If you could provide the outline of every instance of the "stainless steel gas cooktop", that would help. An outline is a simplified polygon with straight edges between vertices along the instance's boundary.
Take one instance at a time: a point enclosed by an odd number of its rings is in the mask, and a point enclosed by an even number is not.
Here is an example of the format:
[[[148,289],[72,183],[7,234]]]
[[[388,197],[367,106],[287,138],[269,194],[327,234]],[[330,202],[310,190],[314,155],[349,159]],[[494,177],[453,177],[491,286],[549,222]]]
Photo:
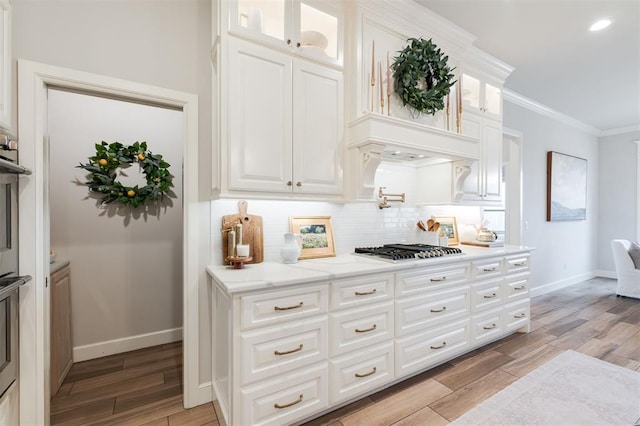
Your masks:
[[[385,261],[396,262],[404,260],[423,259],[453,255],[458,255],[463,254],[461,249],[453,247],[445,247],[422,244],[386,244],[380,247],[371,247],[355,248],[355,254],[360,255],[378,258]]]

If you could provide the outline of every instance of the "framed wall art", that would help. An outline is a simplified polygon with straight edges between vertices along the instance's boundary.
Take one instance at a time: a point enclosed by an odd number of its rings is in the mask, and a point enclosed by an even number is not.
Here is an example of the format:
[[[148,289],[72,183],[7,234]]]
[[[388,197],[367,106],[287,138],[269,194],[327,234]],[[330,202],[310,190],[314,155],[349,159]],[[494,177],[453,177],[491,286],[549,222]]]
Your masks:
[[[577,157],[552,151],[547,152],[547,221],[586,220],[587,172],[587,160]]]
[[[458,230],[457,229],[456,218],[452,216],[447,217],[441,216],[434,216],[432,219],[440,225],[439,229],[443,229],[444,233],[448,238],[448,246],[459,244]]]
[[[324,257],[332,257],[336,255],[332,225],[330,216],[298,216],[290,218],[290,231],[295,234],[299,234],[301,238],[301,254],[299,259],[306,259]]]

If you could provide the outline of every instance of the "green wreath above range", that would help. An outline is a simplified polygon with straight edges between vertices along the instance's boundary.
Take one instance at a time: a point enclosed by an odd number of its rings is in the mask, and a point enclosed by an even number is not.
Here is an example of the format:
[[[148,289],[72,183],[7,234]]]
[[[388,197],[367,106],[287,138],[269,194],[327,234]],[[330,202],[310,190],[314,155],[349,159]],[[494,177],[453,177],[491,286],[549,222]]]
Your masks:
[[[90,173],[90,180],[83,184],[88,185],[90,193],[102,194],[101,205],[117,203],[123,206],[138,207],[150,201],[156,201],[169,194],[170,189],[173,185],[173,178],[168,169],[171,165],[163,160],[163,156],[147,150],[147,142],[136,142],[132,145],[126,146],[118,142],[110,143],[103,141],[99,144],[95,144],[96,154],[89,158],[89,163],[76,166],[85,170]],[[142,187],[137,186],[129,187],[124,185],[117,180],[117,170],[133,164],[137,162],[145,174],[146,186]]]
[[[454,83],[452,69],[447,65],[448,57],[430,40],[410,38],[408,46],[400,52],[398,57],[394,58],[394,62],[391,66],[394,72],[394,90],[399,96],[405,106],[409,105],[419,112],[433,115],[445,107],[444,101]]]

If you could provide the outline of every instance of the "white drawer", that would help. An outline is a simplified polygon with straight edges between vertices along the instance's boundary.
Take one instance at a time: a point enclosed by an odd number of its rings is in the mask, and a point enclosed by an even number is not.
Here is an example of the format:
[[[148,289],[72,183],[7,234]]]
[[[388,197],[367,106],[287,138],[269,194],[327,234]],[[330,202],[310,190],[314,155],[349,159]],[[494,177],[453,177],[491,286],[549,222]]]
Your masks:
[[[395,373],[397,379],[411,373],[428,367],[434,365],[443,360],[462,352],[468,348],[470,343],[469,322],[468,318],[428,332],[415,333],[409,336],[396,340],[396,351],[395,355],[396,361]]]
[[[361,348],[365,346],[383,342],[392,339],[394,327],[393,322],[393,301],[389,301],[378,304],[366,306],[337,313],[332,313],[330,316],[331,337],[330,342],[330,355],[333,356],[345,353],[352,350]]]
[[[518,255],[508,256],[505,259],[505,267],[507,273],[511,273],[524,272],[529,271],[530,267],[530,254],[527,253]]]
[[[504,327],[505,331],[509,331],[529,325],[530,317],[530,300],[526,299],[521,301],[505,305],[503,309],[504,321]]]
[[[330,403],[334,404],[361,394],[369,390],[380,386],[394,379],[394,346],[392,341],[386,343],[367,348],[332,360],[330,364],[330,376],[331,380]]]
[[[240,297],[240,306],[241,326],[243,330],[280,323],[288,322],[327,312],[328,308],[328,285],[305,287],[267,292],[258,294],[253,294]]]
[[[283,325],[246,332],[241,334],[241,384],[244,385],[295,369],[322,361],[326,361],[328,356],[328,315],[288,323]]]
[[[472,263],[472,274],[474,279],[483,279],[495,277],[502,275],[502,258],[493,258],[491,259],[479,260]]]
[[[379,276],[370,276],[365,278],[344,280],[338,281],[331,283],[331,309],[335,310],[353,307],[385,300],[391,300],[393,296],[394,275],[390,274]]]
[[[476,313],[488,309],[502,305],[504,303],[503,290],[503,278],[498,278],[480,282],[482,283],[472,285],[471,296],[471,312]]]
[[[262,383],[258,386],[247,389],[242,389],[239,403],[236,407],[235,416],[239,421],[233,424],[246,425],[281,425],[293,423],[323,409],[328,406],[328,366],[326,362],[319,365],[286,374],[274,380]]]
[[[423,295],[418,295],[401,299],[396,302],[396,337],[397,337],[428,328],[434,325],[469,315],[470,311],[470,294],[469,285],[458,286],[451,289],[428,293]]]
[[[472,346],[478,346],[482,343],[497,339],[503,332],[502,308],[498,308],[479,315],[471,316],[471,342]]]
[[[395,274],[397,278],[396,287],[396,297],[401,297],[422,292],[436,290],[443,288],[448,288],[467,282],[469,274],[469,263],[464,262],[446,267],[436,268],[431,268],[427,270],[415,271]]]
[[[506,301],[509,302],[529,297],[529,273],[525,273],[512,276],[508,276],[504,284],[505,287]]]

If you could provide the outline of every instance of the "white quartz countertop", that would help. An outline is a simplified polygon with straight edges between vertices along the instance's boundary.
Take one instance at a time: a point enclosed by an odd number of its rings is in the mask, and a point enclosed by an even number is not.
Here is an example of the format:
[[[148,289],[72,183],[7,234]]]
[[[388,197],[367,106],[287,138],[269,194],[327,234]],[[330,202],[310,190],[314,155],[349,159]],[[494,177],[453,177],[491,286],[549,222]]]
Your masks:
[[[532,248],[520,246],[509,246],[494,248],[487,248],[468,246],[461,246],[464,254],[458,255],[452,255],[429,259],[406,260],[393,263],[381,260],[377,258],[350,254],[334,257],[302,260],[295,264],[286,264],[275,262],[267,262],[245,265],[244,269],[235,269],[231,266],[211,265],[207,267],[207,271],[214,281],[220,285],[229,294],[249,291],[262,290],[295,284],[300,284],[339,279],[375,273],[392,272],[414,268],[444,265],[455,262],[476,260],[488,257],[510,255],[529,252]]]

